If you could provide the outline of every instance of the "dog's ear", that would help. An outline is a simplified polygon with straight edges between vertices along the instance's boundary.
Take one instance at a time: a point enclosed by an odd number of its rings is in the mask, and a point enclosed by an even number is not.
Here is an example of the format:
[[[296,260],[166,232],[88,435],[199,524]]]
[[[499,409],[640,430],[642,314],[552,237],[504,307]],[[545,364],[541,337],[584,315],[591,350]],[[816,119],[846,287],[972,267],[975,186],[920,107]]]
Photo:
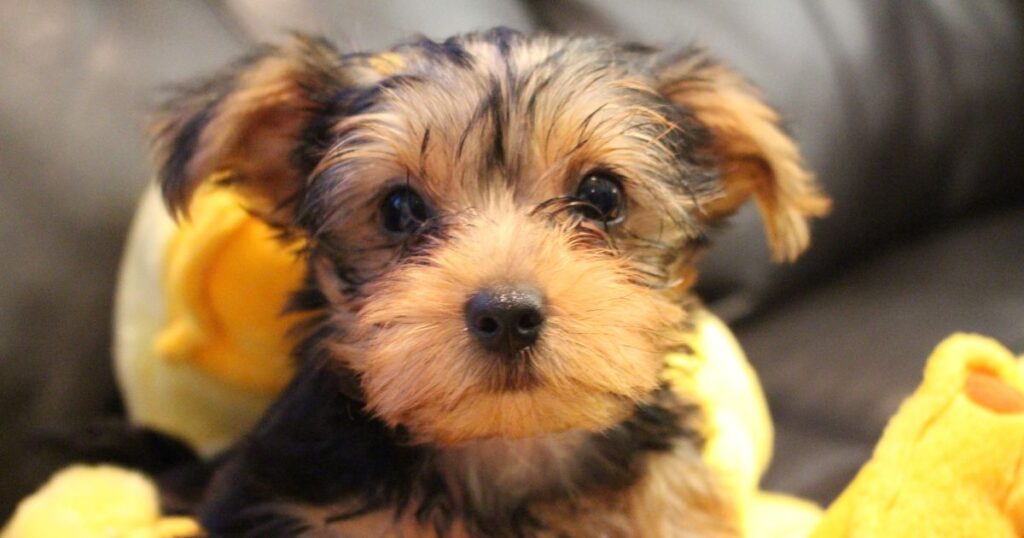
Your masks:
[[[151,136],[159,170],[159,179],[164,199],[173,214],[187,213],[189,202],[196,189],[205,182],[215,182],[237,188],[248,209],[273,224],[284,225],[290,222],[295,204],[316,161],[316,146],[327,138],[332,118],[339,114],[336,97],[341,90],[366,82],[372,71],[343,64],[342,56],[324,40],[294,34],[288,43],[278,47],[266,47],[231,65],[221,73],[179,90],[161,109],[151,127]]]
[[[826,214],[830,208],[830,201],[821,191],[812,174],[805,168],[797,144],[780,127],[778,114],[760,98],[757,91],[740,76],[710,59],[702,51],[691,50],[660,59],[655,70],[659,91],[682,109],[690,113],[709,130],[711,137],[709,149],[719,168],[723,189],[722,195],[704,206],[707,220],[715,220],[733,213],[752,195],[759,207],[774,257],[778,261],[795,259],[809,244],[808,219]]]

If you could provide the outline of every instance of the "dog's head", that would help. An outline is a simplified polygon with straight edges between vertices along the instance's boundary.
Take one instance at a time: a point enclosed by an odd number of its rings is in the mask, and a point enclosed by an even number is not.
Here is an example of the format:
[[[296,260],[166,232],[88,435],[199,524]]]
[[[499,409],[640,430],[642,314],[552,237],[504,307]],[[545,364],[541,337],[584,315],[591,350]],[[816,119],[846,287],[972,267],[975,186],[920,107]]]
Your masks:
[[[671,54],[597,39],[523,35],[503,29],[438,42],[422,40],[378,54],[340,54],[322,41],[299,37],[283,47],[264,50],[174,98],[157,124],[155,140],[160,158],[162,190],[173,212],[186,212],[191,194],[203,182],[219,182],[238,190],[252,212],[307,243],[312,278],[326,302],[331,332],[320,343],[335,363],[356,374],[368,408],[390,425],[406,427],[416,439],[446,444],[491,437],[521,437],[573,429],[600,430],[621,420],[658,387],[664,353],[676,343],[670,335],[687,321],[681,300],[693,280],[693,255],[704,244],[704,228],[753,198],[761,210],[776,258],[793,259],[808,243],[807,218],[823,214],[829,205],[802,164],[795,144],[778,126],[776,114],[736,75],[694,50]]]

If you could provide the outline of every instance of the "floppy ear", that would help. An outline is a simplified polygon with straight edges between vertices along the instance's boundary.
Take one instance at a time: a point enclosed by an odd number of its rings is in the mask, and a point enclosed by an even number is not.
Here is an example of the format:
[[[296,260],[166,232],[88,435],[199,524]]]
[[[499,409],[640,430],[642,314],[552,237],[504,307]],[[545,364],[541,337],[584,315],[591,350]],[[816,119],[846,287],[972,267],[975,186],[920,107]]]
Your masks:
[[[225,71],[180,90],[178,95],[165,104],[152,125],[152,144],[156,154],[163,197],[174,215],[187,213],[189,202],[196,189],[205,182],[213,182],[237,188],[248,209],[273,224],[285,225],[290,222],[295,204],[316,161],[317,146],[327,138],[331,117],[339,112],[334,102],[338,91],[358,83],[353,69],[343,69],[341,55],[325,41],[294,34],[288,43],[279,47],[266,47],[228,67]]]
[[[720,170],[724,193],[704,207],[708,219],[713,220],[732,214],[752,195],[759,207],[774,258],[778,261],[791,261],[807,248],[809,241],[808,219],[825,215],[830,210],[830,201],[821,191],[812,174],[804,167],[798,147],[780,126],[778,114],[762,101],[756,90],[738,75],[711,60],[701,52],[692,50],[675,56],[664,62],[656,70],[659,91],[671,101],[694,114],[697,120],[707,127],[711,135],[710,151]]]

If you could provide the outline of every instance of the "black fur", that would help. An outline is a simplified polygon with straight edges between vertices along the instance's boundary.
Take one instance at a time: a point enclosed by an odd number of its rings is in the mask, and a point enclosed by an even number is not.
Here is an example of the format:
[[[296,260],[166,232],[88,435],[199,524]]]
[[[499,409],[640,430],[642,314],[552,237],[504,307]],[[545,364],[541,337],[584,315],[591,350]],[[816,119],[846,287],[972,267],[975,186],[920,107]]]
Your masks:
[[[425,37],[410,43],[409,46],[420,51],[434,61],[450,63],[465,69],[470,69],[473,65],[473,58],[455,36],[442,42],[438,42]]]
[[[500,170],[506,165],[504,125],[507,119],[507,107],[503,105],[502,100],[501,84],[495,81],[492,86],[486,102],[482,106],[488,111],[494,132],[491,151],[488,155],[487,160],[491,167]]]
[[[45,436],[46,445],[59,453],[68,461],[96,464],[113,464],[140,472],[153,478],[160,493],[161,508],[164,514],[183,514],[192,512],[201,499],[206,485],[219,461],[204,461],[184,442],[170,435],[145,427],[132,425],[122,421],[106,421],[92,424],[79,431],[54,433]]]
[[[508,57],[513,44],[522,40],[524,36],[521,32],[505,27],[496,27],[482,33],[481,36],[484,40],[494,43],[503,57]]]
[[[159,154],[158,176],[163,198],[174,214],[186,209],[191,188],[187,168],[196,150],[200,135],[213,118],[216,108],[236,87],[238,74],[268,55],[268,49],[264,48],[232,64],[224,70],[196,83],[171,89],[175,95],[163,105],[158,115],[161,119],[160,126],[154,137]]]

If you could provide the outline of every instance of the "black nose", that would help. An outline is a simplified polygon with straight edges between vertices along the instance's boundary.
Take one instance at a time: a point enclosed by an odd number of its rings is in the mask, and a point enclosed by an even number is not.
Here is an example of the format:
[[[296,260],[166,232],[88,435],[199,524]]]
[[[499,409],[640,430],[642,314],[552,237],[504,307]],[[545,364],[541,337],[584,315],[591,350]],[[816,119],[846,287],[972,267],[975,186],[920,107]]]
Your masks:
[[[471,297],[466,304],[466,322],[469,330],[483,347],[510,358],[537,341],[544,323],[542,295],[534,289],[527,287],[499,287],[480,291]]]

